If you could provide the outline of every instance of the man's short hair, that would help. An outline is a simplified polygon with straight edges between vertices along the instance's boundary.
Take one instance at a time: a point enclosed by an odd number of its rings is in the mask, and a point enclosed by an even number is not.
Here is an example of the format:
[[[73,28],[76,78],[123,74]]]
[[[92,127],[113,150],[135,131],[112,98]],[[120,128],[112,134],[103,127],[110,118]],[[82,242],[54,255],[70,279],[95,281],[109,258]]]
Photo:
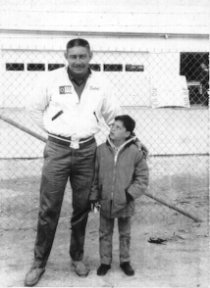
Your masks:
[[[85,47],[90,51],[90,46],[88,41],[84,39],[80,38],[76,38],[71,40],[67,43],[66,47],[66,51],[67,50],[74,47],[80,46]]]
[[[122,122],[124,127],[125,127],[125,129],[131,133],[132,133],[135,128],[136,123],[135,122],[133,118],[132,118],[128,115],[120,115],[115,117],[115,121],[120,121]]]

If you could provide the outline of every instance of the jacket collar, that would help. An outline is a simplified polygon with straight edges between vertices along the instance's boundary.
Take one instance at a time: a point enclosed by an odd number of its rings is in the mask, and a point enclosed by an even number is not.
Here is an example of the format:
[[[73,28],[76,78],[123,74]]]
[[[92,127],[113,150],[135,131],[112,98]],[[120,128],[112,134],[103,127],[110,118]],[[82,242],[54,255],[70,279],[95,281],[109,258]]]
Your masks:
[[[81,85],[85,83],[90,75],[91,75],[92,71],[91,73],[90,67],[88,70],[86,74],[81,77],[77,77],[74,73],[73,74],[69,67],[68,65],[67,67],[67,73],[70,80],[71,81],[72,81],[78,85],[80,86]]]
[[[124,142],[121,146],[117,147],[114,144],[111,140],[109,136],[108,135],[107,141],[108,142],[106,142],[109,147],[114,151],[114,161],[115,165],[118,159],[119,154],[125,147],[130,145],[136,138],[136,136],[132,137],[132,136]]]
[[[123,144],[118,147],[116,147],[108,135],[107,139],[107,143],[110,147],[111,146],[112,149],[117,150],[123,150],[121,149],[135,141],[136,140],[136,136],[130,136]]]

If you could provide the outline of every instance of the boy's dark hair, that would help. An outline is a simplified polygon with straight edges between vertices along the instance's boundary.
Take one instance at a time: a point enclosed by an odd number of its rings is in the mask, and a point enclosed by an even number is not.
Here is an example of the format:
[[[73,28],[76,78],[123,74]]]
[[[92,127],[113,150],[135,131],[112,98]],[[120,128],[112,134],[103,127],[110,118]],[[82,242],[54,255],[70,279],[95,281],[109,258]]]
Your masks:
[[[85,47],[90,51],[90,46],[88,41],[84,39],[80,38],[76,38],[71,40],[67,43],[66,47],[66,51],[67,50],[74,47],[80,46]]]
[[[122,125],[126,128],[127,132],[128,130],[131,134],[135,128],[135,124],[136,124],[133,118],[132,118],[128,115],[120,115],[115,117],[115,121],[120,121],[124,124]]]

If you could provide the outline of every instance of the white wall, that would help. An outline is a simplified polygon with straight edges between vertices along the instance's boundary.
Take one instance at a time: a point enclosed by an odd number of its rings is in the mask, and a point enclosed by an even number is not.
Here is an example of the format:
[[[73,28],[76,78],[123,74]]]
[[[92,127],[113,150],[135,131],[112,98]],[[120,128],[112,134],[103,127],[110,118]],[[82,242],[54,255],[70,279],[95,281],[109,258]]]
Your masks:
[[[125,112],[130,114],[137,120],[137,134],[148,147],[151,154],[189,154],[208,153],[208,116],[209,118],[208,110],[203,108],[197,109],[173,109],[169,108],[163,109],[151,109],[151,87],[154,83],[147,82],[145,77],[154,78],[169,88],[170,92],[165,96],[181,97],[180,92],[172,93],[175,88],[173,79],[178,77],[179,71],[179,55],[178,51],[166,53],[167,51],[152,52],[152,51],[147,52],[123,51],[119,52],[101,51],[95,51],[95,55],[92,61],[100,64],[107,63],[137,63],[145,65],[145,72],[126,74],[126,72],[96,72],[99,73],[105,73],[110,79],[117,97]],[[32,72],[27,70],[19,72],[6,71],[3,65],[4,70],[1,75],[2,83],[2,107],[23,107],[27,97],[30,97],[31,87],[37,74],[48,72]],[[64,62],[63,51],[47,50],[22,50],[2,49],[3,64],[11,62],[35,63],[60,63]],[[2,156],[5,152],[8,157],[14,157],[13,153],[17,156],[19,152],[21,157],[42,156],[42,144],[39,143],[41,149],[37,150],[28,143],[27,137],[22,137],[20,132],[14,131],[18,134],[15,139],[23,142],[23,146],[31,147],[31,150],[21,149],[18,152],[11,149],[9,153],[5,150],[6,142],[10,143],[16,134],[7,132],[8,126],[2,132]],[[21,111],[18,119],[14,119],[18,121],[21,120]],[[13,114],[11,111],[11,118]]]
[[[200,154],[209,153],[209,136],[208,127],[209,119],[208,110],[190,109],[142,109],[139,107],[124,107],[122,112],[129,113],[137,122],[136,133],[138,137],[147,147],[151,155],[167,155],[171,154],[178,155]],[[0,132],[1,136],[0,147],[0,158],[8,157],[42,157],[43,155],[44,143],[0,120]],[[40,129],[36,129],[30,118],[25,115],[24,111],[14,111],[12,110],[5,114],[12,119],[43,136],[48,137]],[[105,135],[101,133],[97,136],[98,144],[105,140]]]
[[[112,90],[119,102],[123,106],[138,106],[157,107],[153,102],[154,101],[164,106],[164,101],[167,100],[167,105],[173,105],[186,106],[182,100],[183,96],[181,78],[179,74],[180,56],[178,52],[157,52],[153,51],[147,52],[141,51],[137,52],[131,51],[94,51],[92,62],[101,66],[101,71],[96,73],[103,73],[109,80],[111,84]],[[2,64],[1,77],[2,81],[1,102],[1,107],[5,107],[22,108],[27,99],[30,95],[33,88],[33,84],[37,76],[48,72],[48,64],[58,63],[65,64],[63,51],[39,50],[21,50],[3,49],[1,53],[2,59]],[[103,64],[121,64],[123,67],[123,71],[117,72],[103,72]],[[7,71],[5,65],[9,63],[20,63],[24,64],[24,71]],[[27,65],[30,63],[42,63],[45,67],[45,71],[27,71]],[[136,72],[131,72],[125,71],[125,64],[140,65],[144,67],[144,71]],[[153,88],[159,89],[154,97]],[[158,100],[162,95],[161,102]],[[186,82],[184,78],[182,81]],[[169,99],[168,95],[172,97]],[[161,90],[161,96],[159,90]]]
[[[210,30],[210,0],[129,0],[120,0],[116,1],[110,0],[30,0],[0,0],[1,77],[4,90],[1,94],[0,103],[5,107],[22,107],[23,100],[30,95],[30,84],[33,80],[36,72],[9,72],[5,75],[5,65],[6,61],[22,62],[26,63],[36,61],[47,63],[51,61],[63,61],[63,51],[68,40],[81,35],[89,41],[95,53],[95,59],[101,63],[107,60],[106,57],[115,57],[112,61],[122,61],[125,54],[124,62],[138,60],[140,64],[145,63],[145,72],[139,78],[144,83],[144,76],[161,79],[170,85],[173,78],[179,74],[179,52],[209,52],[209,41],[207,37]],[[139,106],[143,105],[151,107],[151,102],[149,97],[142,98],[147,94],[149,88],[142,90],[143,85],[139,80],[137,90],[143,93],[140,97],[136,98],[136,90],[128,92],[133,96],[126,99],[126,91],[122,89],[121,95],[126,100],[124,110],[131,114],[137,119],[138,125],[137,129],[139,136],[148,147],[152,154],[208,153],[208,109],[186,109],[182,110],[166,109],[148,109],[143,110]],[[118,76],[123,83],[127,83],[126,73],[113,77],[116,81]],[[9,134],[5,129],[5,145],[10,142],[7,138]],[[14,133],[10,136],[14,139]],[[33,156],[30,151],[29,155]]]
[[[86,39],[90,42],[93,51],[142,51],[146,52],[151,51],[209,51],[209,40],[207,37],[203,38],[179,37],[175,38],[171,37],[167,38],[163,36],[158,36],[154,37],[149,34],[143,35],[130,35],[122,36],[118,35],[112,36],[108,34],[96,35],[90,35],[85,33],[80,36]],[[71,39],[79,36],[79,34],[67,33],[60,31],[60,33],[56,32],[43,34],[39,31],[33,31],[25,33],[20,31],[16,32],[12,31],[2,31],[0,35],[1,45],[3,49],[48,50],[64,50],[67,42]]]
[[[24,29],[77,31],[128,32],[179,33],[195,33],[202,34],[209,33],[209,26],[210,20],[209,13],[210,4],[208,0],[149,0],[148,1],[142,0],[120,0],[116,1],[110,0],[51,0],[47,1],[41,0],[9,0],[0,0],[0,28],[9,29]]]

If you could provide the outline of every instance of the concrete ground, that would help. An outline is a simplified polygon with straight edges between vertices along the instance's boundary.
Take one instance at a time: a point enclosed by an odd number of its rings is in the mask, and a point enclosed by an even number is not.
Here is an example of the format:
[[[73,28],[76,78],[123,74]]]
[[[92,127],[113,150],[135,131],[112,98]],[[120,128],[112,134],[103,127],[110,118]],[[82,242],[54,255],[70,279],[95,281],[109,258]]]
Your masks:
[[[203,287],[208,287],[209,242],[208,219],[208,175],[177,174],[171,176],[163,175],[153,179],[150,185],[150,192],[159,197],[201,218],[203,222],[198,224],[174,211],[143,196],[136,203],[136,212],[132,224],[132,235],[131,256],[133,265],[136,271],[135,276],[131,277],[125,276],[119,267],[118,250],[118,233],[116,225],[115,228],[113,251],[113,262],[111,271],[104,277],[96,276],[96,270],[99,264],[98,241],[98,214],[91,213],[88,222],[85,249],[85,260],[91,270],[88,278],[79,278],[73,271],[68,253],[70,234],[70,228],[69,221],[71,213],[71,191],[69,186],[67,187],[56,237],[45,273],[37,286],[42,287],[140,287],[144,288],[151,287],[178,287],[182,288]],[[33,256],[33,248],[36,232],[36,226],[38,206],[39,175],[6,179],[2,179],[0,183],[1,199],[0,262],[0,287],[22,287],[25,275],[31,264]],[[152,244],[148,242],[150,237],[158,237],[166,240],[165,245]],[[25,170],[34,169],[30,164],[27,169],[25,163]],[[157,163],[150,163],[153,167],[157,167]]]

